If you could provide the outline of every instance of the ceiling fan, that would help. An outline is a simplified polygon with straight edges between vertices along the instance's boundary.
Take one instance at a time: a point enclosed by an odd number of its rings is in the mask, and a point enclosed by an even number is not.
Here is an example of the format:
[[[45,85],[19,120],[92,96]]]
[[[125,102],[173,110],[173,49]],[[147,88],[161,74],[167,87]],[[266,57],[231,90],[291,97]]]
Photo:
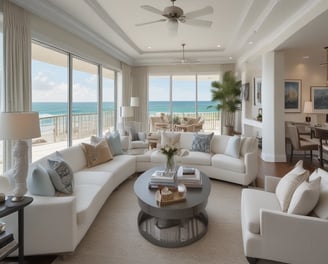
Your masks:
[[[184,42],[182,45],[181,43],[182,49],[182,58],[175,62],[176,63],[184,64],[191,63],[195,63],[199,62],[198,60],[189,58],[190,59],[185,58],[185,48],[186,44]]]
[[[136,24],[136,26],[142,26],[155,23],[162,22],[168,22],[169,29],[172,31],[177,31],[178,25],[180,23],[182,23],[194,26],[207,27],[211,27],[212,21],[197,19],[195,18],[213,13],[213,7],[209,6],[204,7],[204,8],[189,12],[185,14],[184,13],[183,9],[179,7],[174,5],[175,0],[171,0],[172,5],[167,7],[162,11],[154,7],[147,5],[142,5],[141,8],[147,11],[160,15],[164,17],[160,19],[143,23]]]

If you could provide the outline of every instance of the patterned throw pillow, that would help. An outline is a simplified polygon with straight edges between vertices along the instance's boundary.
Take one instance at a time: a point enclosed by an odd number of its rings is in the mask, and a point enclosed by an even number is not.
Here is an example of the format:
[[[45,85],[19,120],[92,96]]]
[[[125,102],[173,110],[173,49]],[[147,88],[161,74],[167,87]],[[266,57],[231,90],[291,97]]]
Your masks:
[[[92,167],[106,162],[113,159],[113,156],[106,140],[102,139],[100,142],[95,145],[91,144],[83,143],[81,143],[81,146],[84,152],[87,162],[87,167]]]
[[[211,149],[211,141],[214,134],[215,133],[210,133],[212,134],[194,134],[193,137],[192,147],[191,150],[196,151],[204,152],[206,153],[210,153]]]
[[[63,160],[59,157],[55,157],[57,158],[49,158],[48,161],[48,166],[47,170],[49,174],[51,180],[56,190],[63,193],[69,194],[73,193],[73,172],[69,165]]]

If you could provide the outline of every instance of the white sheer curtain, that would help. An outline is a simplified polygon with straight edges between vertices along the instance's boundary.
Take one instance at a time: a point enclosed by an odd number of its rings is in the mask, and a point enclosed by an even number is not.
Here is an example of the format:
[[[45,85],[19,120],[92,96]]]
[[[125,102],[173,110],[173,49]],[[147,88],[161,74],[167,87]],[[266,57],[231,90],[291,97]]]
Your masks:
[[[147,131],[149,130],[148,117],[148,68],[146,67],[134,67],[132,72],[133,80],[133,84],[132,95],[138,97],[139,99],[139,107],[136,107],[135,112],[135,120],[141,123],[141,128],[139,128],[143,131]]]
[[[31,39],[29,15],[25,10],[11,3],[7,0],[3,0],[3,15],[4,19],[3,30],[4,52],[4,89],[2,99],[2,111],[8,112],[19,111],[31,111]],[[4,167],[5,171],[10,168],[12,164],[11,151],[12,153],[11,144],[7,143],[3,145],[5,146]]]
[[[126,64],[122,63],[121,62],[122,70],[122,100],[121,105],[124,106],[129,106],[130,104],[130,100],[132,88],[132,70],[130,66]]]

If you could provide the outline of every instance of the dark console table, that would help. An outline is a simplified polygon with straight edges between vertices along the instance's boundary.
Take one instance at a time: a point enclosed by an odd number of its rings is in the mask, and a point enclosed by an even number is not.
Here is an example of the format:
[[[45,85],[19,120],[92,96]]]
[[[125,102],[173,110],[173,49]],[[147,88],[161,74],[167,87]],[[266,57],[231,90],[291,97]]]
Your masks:
[[[32,203],[33,199],[34,198],[25,196],[23,200],[16,202],[12,202],[11,200],[12,196],[8,196],[5,202],[1,203],[0,206],[0,218],[4,217],[13,213],[18,212],[18,242],[16,246],[12,248],[8,249],[8,251],[4,254],[0,260],[6,257],[11,253],[18,248],[18,260],[20,264],[24,264],[24,208],[31,203]]]

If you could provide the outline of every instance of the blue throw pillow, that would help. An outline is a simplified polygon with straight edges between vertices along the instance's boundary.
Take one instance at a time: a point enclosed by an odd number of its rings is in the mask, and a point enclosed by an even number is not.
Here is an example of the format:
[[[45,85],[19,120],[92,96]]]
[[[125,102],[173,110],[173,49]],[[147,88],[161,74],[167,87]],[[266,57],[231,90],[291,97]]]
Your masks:
[[[55,196],[56,191],[50,179],[50,177],[47,171],[43,166],[39,165],[38,166],[34,168],[31,174],[28,178],[28,189],[30,193],[34,195],[47,196]]]
[[[73,172],[69,165],[63,160],[61,158],[57,157],[58,158],[49,158],[48,161],[48,166],[47,170],[50,176],[50,178],[56,190],[63,193],[69,194],[73,193]]]
[[[112,153],[114,156],[117,155],[122,155],[123,153],[121,141],[119,132],[117,131],[114,131],[109,134],[106,138],[109,145]]]
[[[232,157],[239,158],[240,156],[240,144],[241,140],[240,136],[235,135],[231,137],[230,137],[225,150],[225,154]]]
[[[214,134],[215,133],[210,133],[212,134],[194,134],[193,136],[192,149],[190,150],[203,152],[207,153],[210,153],[211,149],[211,141]]]

